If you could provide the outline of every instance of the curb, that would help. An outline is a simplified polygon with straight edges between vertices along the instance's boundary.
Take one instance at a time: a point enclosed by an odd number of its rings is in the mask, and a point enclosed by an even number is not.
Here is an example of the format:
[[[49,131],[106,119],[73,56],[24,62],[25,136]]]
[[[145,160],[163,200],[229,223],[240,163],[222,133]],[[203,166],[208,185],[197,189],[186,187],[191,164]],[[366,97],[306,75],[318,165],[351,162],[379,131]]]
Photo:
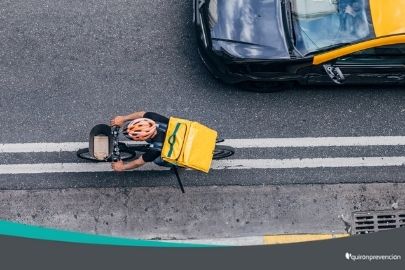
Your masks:
[[[351,235],[349,234],[308,234],[305,233],[301,234],[291,234],[269,235],[259,236],[243,237],[225,238],[203,239],[177,240],[164,240],[163,242],[185,243],[194,244],[221,245],[219,246],[242,246],[265,245],[288,244],[315,241],[319,241],[339,238],[348,237]]]

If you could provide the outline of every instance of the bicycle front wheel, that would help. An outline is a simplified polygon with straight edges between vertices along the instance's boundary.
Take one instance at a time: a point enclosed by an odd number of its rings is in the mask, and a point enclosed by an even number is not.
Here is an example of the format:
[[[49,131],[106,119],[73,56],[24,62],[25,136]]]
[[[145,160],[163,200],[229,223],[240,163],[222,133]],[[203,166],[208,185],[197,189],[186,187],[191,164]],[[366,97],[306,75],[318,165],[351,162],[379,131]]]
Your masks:
[[[214,151],[213,159],[216,160],[217,160],[225,158],[232,156],[235,152],[235,150],[233,147],[222,145],[216,145]]]
[[[92,156],[90,153],[88,148],[83,148],[85,149],[79,149],[76,153],[79,158],[92,161],[95,162],[106,162],[106,160],[99,160]],[[134,158],[136,154],[134,153],[124,151],[120,151],[120,156],[122,161],[128,160]],[[107,161],[109,161],[108,159]]]

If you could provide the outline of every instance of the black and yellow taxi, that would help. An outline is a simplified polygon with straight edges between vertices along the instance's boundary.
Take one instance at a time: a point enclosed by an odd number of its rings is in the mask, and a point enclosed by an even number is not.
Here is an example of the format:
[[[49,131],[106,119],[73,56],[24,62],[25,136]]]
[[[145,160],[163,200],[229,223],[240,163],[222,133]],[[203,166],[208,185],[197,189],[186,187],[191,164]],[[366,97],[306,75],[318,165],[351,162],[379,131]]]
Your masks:
[[[216,78],[228,83],[253,82],[298,82],[304,84],[363,84],[386,83],[405,84],[405,0],[195,0],[193,19],[195,26],[200,56],[207,67]]]

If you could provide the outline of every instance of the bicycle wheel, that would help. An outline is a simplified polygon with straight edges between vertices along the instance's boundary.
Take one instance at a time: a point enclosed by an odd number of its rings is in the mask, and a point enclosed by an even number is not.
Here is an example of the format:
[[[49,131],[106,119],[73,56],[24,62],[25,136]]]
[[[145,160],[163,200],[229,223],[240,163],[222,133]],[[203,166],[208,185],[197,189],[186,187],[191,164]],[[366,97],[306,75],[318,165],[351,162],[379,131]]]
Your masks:
[[[99,160],[92,156],[90,153],[88,148],[83,148],[85,149],[79,149],[76,153],[78,157],[83,159],[88,160],[95,162],[107,162],[104,160]],[[123,151],[120,149],[121,150],[120,153],[121,160],[126,160],[134,158],[136,154],[131,152]],[[109,161],[108,159],[107,161]]]
[[[235,152],[235,150],[233,147],[222,145],[216,145],[214,151],[213,159],[217,160],[225,158],[232,156]]]

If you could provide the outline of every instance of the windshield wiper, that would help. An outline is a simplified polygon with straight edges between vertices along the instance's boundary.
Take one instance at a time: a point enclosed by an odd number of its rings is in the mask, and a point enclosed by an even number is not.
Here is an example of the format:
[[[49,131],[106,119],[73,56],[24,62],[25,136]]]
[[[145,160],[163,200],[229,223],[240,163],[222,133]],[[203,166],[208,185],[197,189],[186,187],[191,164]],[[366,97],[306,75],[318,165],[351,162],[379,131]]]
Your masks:
[[[291,1],[289,0],[283,0],[282,3],[282,4],[284,11],[285,19],[288,30],[286,31],[285,31],[288,37],[288,39],[290,46],[290,51],[293,51],[296,44],[295,33],[293,22],[293,16],[291,10]]]
[[[353,44],[349,42],[341,42],[343,43],[339,43],[331,45],[326,47],[321,48],[316,52],[319,52],[331,50],[336,49],[349,45]]]
[[[290,36],[290,38],[294,45],[296,44],[295,35],[294,24],[293,20],[294,20],[293,16],[292,11],[291,1],[289,0],[285,0],[285,7],[287,15],[287,20],[289,28]]]
[[[331,45],[326,47],[320,48],[305,55],[306,56],[310,56],[312,55],[321,53],[336,49],[349,45],[353,44],[348,42],[344,43],[343,41],[343,43],[339,43]]]

